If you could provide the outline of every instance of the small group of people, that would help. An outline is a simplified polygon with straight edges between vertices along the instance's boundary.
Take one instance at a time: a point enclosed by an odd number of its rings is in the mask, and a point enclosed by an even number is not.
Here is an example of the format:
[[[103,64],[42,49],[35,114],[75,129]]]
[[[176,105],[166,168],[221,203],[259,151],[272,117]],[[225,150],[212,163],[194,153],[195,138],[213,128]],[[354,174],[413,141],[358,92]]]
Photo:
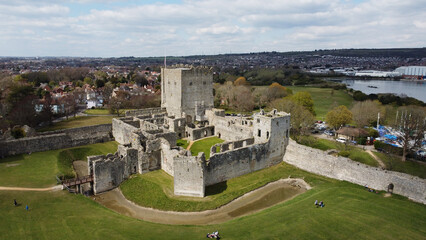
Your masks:
[[[318,202],[318,200],[315,200],[315,203],[314,203],[317,208],[320,207],[324,207],[325,205],[323,201]]]
[[[15,207],[19,206],[19,205],[16,199],[14,199],[13,202]],[[29,211],[29,207],[27,204],[25,208],[28,212]]]
[[[363,186],[366,187],[364,188],[370,192],[375,193],[380,193],[378,191],[372,188],[369,188],[368,185]]]
[[[207,238],[221,239],[220,238],[218,231],[214,231],[216,232],[212,232],[211,234],[209,233],[207,234]]]

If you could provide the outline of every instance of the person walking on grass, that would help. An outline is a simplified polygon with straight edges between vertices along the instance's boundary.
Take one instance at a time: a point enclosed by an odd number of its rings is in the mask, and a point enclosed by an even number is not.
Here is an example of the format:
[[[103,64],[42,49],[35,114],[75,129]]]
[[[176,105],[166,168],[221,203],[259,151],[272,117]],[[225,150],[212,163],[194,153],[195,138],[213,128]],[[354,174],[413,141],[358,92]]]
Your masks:
[[[27,204],[25,208],[27,212],[28,210],[29,212],[29,206]]]

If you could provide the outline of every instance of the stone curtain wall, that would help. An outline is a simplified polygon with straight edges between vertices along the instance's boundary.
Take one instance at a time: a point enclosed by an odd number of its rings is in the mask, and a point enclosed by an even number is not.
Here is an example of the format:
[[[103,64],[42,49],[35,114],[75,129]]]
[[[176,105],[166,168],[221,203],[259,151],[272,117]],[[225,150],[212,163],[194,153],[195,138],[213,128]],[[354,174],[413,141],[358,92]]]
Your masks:
[[[195,141],[202,138],[207,137],[213,136],[215,127],[213,126],[205,126],[207,127],[195,128],[186,127],[186,131],[188,135],[187,137],[189,141]]]
[[[255,171],[269,167],[280,163],[284,154],[284,151],[279,158],[270,158],[269,142],[266,143],[256,144],[219,153],[217,153],[210,157],[205,169],[204,181],[206,186],[221,182]]]
[[[348,181],[362,186],[367,185],[372,188],[380,190],[387,190],[387,186],[392,182],[394,185],[394,193],[405,196],[414,201],[426,204],[426,180],[406,174],[402,173],[384,170],[368,166],[343,157],[337,157],[329,155],[323,151],[298,144],[291,140],[284,157],[284,161],[295,166],[307,171],[317,174],[340,180]]]
[[[113,140],[111,132],[111,124],[102,124],[104,125],[99,125],[68,129],[54,131],[42,133],[38,136],[32,137],[28,137],[14,140],[2,141],[0,143],[0,157],[2,158],[13,155],[53,150],[72,147],[109,141]]]
[[[165,113],[165,109],[163,108],[145,108],[147,109],[143,109],[129,110],[125,112],[125,116],[128,117],[134,117],[142,115],[149,115],[156,114]]]
[[[124,118],[118,119],[114,118],[112,121],[112,132],[115,139],[118,143],[123,144],[129,144],[131,141],[133,132],[138,130],[140,126],[134,126],[130,123],[136,123],[140,124],[140,121],[135,121],[131,120],[134,118]]]

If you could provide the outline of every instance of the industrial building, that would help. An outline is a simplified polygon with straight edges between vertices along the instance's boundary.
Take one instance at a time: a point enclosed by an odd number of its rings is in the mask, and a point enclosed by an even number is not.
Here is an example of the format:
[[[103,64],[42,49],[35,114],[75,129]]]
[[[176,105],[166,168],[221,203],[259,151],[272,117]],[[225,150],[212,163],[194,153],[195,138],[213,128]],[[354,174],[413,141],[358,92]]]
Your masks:
[[[426,66],[404,66],[396,69],[395,71],[401,73],[402,77],[407,78],[425,79],[426,79]]]

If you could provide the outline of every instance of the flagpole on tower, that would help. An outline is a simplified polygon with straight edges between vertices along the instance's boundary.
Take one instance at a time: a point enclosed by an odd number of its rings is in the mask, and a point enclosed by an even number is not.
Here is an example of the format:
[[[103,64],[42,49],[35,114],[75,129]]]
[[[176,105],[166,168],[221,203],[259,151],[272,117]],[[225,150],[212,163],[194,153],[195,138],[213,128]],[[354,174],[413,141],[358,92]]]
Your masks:
[[[164,67],[165,69],[167,65],[166,62],[166,48],[164,51]]]

